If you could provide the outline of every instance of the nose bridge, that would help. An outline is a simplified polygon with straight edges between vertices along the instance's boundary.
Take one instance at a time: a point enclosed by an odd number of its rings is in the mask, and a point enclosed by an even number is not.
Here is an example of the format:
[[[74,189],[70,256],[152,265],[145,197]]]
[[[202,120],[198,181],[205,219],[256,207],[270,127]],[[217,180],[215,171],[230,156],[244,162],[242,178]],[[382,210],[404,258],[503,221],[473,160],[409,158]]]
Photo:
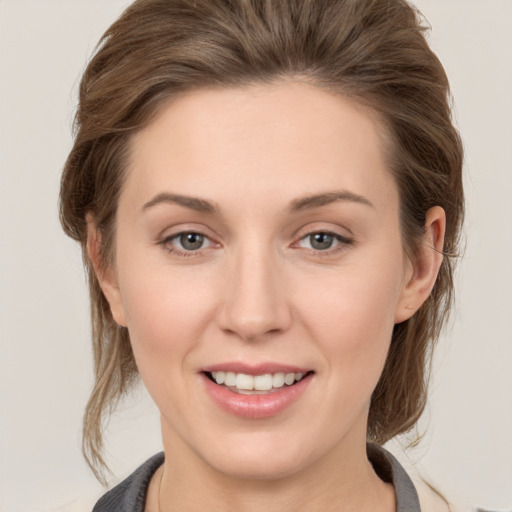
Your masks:
[[[284,275],[279,270],[278,258],[270,246],[255,237],[233,249],[230,261],[226,290],[220,314],[220,324],[223,329],[237,333],[242,339],[251,340],[268,333],[282,331],[288,327],[290,320],[290,312],[288,307],[284,284]]]

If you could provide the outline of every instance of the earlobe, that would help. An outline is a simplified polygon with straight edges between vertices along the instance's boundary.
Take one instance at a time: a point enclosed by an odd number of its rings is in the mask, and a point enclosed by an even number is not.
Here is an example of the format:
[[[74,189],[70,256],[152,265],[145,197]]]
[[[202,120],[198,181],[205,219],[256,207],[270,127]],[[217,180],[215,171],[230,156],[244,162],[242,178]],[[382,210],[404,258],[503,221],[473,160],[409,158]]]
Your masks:
[[[399,323],[411,318],[426,300],[434,287],[443,258],[443,250],[446,221],[445,211],[440,207],[436,206],[429,209],[426,215],[425,230],[424,237],[414,261],[410,263],[410,266],[395,313],[395,323]]]
[[[91,213],[86,214],[87,230],[87,254],[99,283],[103,293],[109,304],[114,321],[121,326],[126,326],[124,309],[115,271],[111,264],[107,268],[101,258],[101,234]]]

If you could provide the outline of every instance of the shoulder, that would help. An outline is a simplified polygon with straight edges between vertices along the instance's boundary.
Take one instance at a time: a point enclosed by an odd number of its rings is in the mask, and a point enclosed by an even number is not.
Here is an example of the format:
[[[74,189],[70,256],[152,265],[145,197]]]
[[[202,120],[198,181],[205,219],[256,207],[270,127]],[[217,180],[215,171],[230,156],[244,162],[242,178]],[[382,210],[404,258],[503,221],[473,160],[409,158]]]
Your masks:
[[[386,446],[390,451],[385,450],[395,462],[395,466],[399,466],[408,477],[413,484],[417,494],[421,512],[470,512],[468,511],[461,511],[446,499],[441,492],[427,482],[422,476],[415,464],[414,465],[408,455],[401,445],[396,443],[391,443]]]
[[[367,449],[368,457],[375,471],[382,480],[393,484],[395,491],[397,507],[397,512],[421,512],[419,497],[413,482],[406,471],[395,457],[391,453],[381,446],[373,444],[368,444]]]
[[[394,449],[393,454],[381,446],[368,444],[367,449],[370,462],[381,479],[394,485],[397,504],[397,512],[494,512],[490,510],[477,509],[469,510],[459,508],[447,500],[444,496],[425,480],[421,476],[417,470],[404,454],[397,453]]]
[[[415,489],[418,497],[421,512],[501,512],[496,509],[462,506],[458,503],[454,503],[426,479],[415,463],[412,462],[405,448],[404,449],[400,443],[396,442],[391,442],[386,445],[387,450],[381,447],[378,448],[394,460],[395,468],[398,467],[405,473]],[[511,509],[502,512],[512,512]]]
[[[149,459],[124,480],[114,487],[101,497],[94,507],[92,512],[143,512],[147,490],[151,478],[155,472],[164,463],[164,455],[162,451]]]

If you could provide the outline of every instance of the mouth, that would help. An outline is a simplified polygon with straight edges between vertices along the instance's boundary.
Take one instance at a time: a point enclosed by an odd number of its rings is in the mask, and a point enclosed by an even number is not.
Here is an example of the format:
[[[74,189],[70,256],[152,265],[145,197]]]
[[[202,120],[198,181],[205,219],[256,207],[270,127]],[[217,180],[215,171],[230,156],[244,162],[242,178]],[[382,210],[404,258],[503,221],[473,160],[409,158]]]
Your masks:
[[[267,373],[255,375],[218,370],[220,371],[207,371],[203,372],[208,379],[215,384],[232,392],[244,395],[262,395],[272,393],[283,390],[283,388],[291,388],[314,373],[313,371],[297,372],[286,372]]]
[[[200,374],[205,385],[206,394],[222,409],[229,414],[245,419],[261,419],[270,418],[283,413],[302,397],[313,384],[315,371],[305,368],[270,362],[252,365],[238,362],[226,362],[201,369]]]

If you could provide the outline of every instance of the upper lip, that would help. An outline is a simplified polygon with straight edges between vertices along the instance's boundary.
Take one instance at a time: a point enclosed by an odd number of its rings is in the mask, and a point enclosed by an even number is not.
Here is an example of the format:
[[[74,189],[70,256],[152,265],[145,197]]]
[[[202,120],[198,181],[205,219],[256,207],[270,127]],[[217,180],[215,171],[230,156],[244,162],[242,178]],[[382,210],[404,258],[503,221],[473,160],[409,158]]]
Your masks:
[[[241,373],[254,376],[258,375],[280,373],[306,373],[312,370],[310,368],[306,368],[293,365],[285,364],[274,362],[267,362],[255,364],[250,364],[241,362],[231,361],[232,362],[227,362],[210,365],[202,368],[201,372],[213,372],[220,371],[237,373]]]

